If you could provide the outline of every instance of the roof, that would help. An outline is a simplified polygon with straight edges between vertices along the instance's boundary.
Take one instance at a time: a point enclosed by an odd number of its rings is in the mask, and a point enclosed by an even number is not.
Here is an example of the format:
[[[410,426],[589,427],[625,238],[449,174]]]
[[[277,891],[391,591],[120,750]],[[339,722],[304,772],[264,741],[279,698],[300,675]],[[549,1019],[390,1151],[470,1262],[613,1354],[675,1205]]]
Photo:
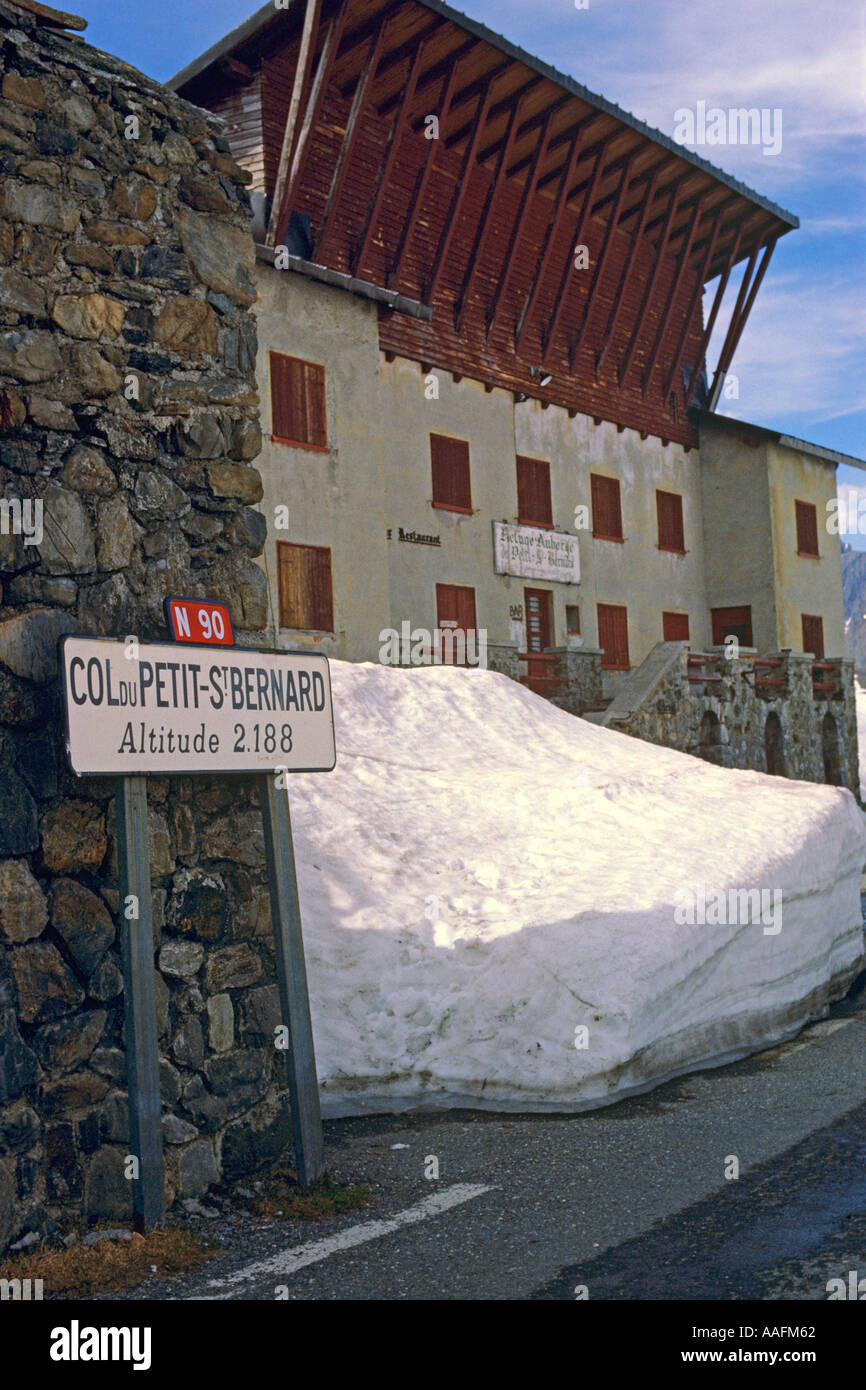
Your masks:
[[[803,440],[791,435],[728,416],[702,410],[700,414],[701,427],[710,424],[716,428],[727,429],[732,432],[743,431],[810,456],[834,466],[843,465],[866,471],[866,461],[832,449]]]

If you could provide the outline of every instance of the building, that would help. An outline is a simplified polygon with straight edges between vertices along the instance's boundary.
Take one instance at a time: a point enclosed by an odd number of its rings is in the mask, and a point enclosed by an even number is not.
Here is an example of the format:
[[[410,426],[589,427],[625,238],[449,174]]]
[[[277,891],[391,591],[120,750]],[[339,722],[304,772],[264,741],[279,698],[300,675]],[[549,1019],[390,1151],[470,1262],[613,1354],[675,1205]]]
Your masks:
[[[224,117],[233,154],[250,175],[258,267],[259,378],[266,435],[262,458],[272,642],[355,660],[439,658],[445,632],[484,634],[487,662],[578,713],[731,763],[858,785],[851,666],[845,661],[839,540],[826,525],[839,454],[715,414],[736,347],[778,240],[799,225],[795,217],[602,98],[437,0],[295,0],[282,10],[268,5],[172,79],[176,92]],[[735,266],[746,266],[713,378],[705,372],[705,353]],[[672,699],[688,713],[687,728],[658,714]],[[457,659],[479,657],[457,637]],[[704,288],[718,281],[704,316]],[[407,636],[395,658],[391,633]],[[733,666],[727,637],[740,643]]]

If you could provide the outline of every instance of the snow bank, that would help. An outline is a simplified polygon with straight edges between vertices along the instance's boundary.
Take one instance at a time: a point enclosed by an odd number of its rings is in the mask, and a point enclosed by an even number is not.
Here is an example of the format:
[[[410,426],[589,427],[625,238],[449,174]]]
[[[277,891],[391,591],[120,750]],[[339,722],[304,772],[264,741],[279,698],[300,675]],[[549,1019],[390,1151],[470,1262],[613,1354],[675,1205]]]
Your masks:
[[[718,1064],[775,1042],[821,1014],[857,973],[863,952],[859,889],[866,848],[865,821],[849,791],[721,769],[571,717],[503,676],[479,670],[432,668],[411,670],[332,662],[338,760],[334,773],[292,777],[291,798],[319,1075],[326,1114],[457,1106],[563,1111],[599,1105],[687,1070]],[[765,889],[764,923],[744,908],[725,924],[712,889]],[[701,925],[700,893],[710,906]],[[690,892],[698,906],[687,921]]]
[[[855,678],[855,696],[858,731],[859,765],[861,801],[866,797],[866,692],[861,685],[859,678]]]

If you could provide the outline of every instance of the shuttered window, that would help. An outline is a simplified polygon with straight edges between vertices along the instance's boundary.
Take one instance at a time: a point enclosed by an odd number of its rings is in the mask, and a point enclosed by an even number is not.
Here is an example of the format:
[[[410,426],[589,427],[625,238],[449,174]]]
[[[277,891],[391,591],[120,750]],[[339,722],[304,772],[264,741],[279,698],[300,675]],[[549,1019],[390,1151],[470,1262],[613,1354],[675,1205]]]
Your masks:
[[[620,485],[618,480],[595,474],[590,474],[593,518],[593,535],[597,538],[623,540],[620,494]]]
[[[432,498],[434,506],[468,513],[472,511],[470,477],[469,446],[467,441],[431,434],[430,440],[432,471]]]
[[[331,564],[331,552],[327,548],[304,546],[278,541],[277,548],[279,580],[280,627],[305,630],[334,631]]]
[[[690,639],[689,618],[687,614],[672,612],[663,612],[663,638],[664,642],[673,641],[686,641]]]
[[[630,669],[628,643],[627,611],[626,606],[598,604],[598,644],[603,653],[601,663],[603,669]]]
[[[797,555],[819,558],[817,516],[817,506],[795,499],[797,538]]]
[[[801,614],[804,653],[811,652],[817,660],[824,660],[823,620],[821,616]]]
[[[272,351],[269,355],[272,410],[272,435],[275,440],[318,449],[327,449],[327,431],[325,385],[325,371],[323,366]]]
[[[551,528],[553,524],[550,479],[550,464],[546,461],[517,455],[518,518],[521,523]]]
[[[660,490],[656,490],[658,529],[658,548],[682,553],[685,551],[682,500],[681,495]]]
[[[753,640],[751,606],[711,609],[713,645],[723,646],[727,637],[734,636],[742,646],[750,647],[754,645]]]
[[[580,623],[580,610],[578,605],[566,605],[566,630],[568,635],[579,635],[581,630]]]

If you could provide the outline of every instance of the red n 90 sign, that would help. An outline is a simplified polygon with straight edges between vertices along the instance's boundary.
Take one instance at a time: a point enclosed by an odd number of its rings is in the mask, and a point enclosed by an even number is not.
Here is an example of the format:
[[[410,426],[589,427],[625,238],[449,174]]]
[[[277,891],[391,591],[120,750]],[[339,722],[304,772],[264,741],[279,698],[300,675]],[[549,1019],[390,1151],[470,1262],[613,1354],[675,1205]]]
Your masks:
[[[235,644],[229,611],[225,603],[188,598],[168,597],[164,604],[166,619],[170,633],[175,641],[230,646]]]

